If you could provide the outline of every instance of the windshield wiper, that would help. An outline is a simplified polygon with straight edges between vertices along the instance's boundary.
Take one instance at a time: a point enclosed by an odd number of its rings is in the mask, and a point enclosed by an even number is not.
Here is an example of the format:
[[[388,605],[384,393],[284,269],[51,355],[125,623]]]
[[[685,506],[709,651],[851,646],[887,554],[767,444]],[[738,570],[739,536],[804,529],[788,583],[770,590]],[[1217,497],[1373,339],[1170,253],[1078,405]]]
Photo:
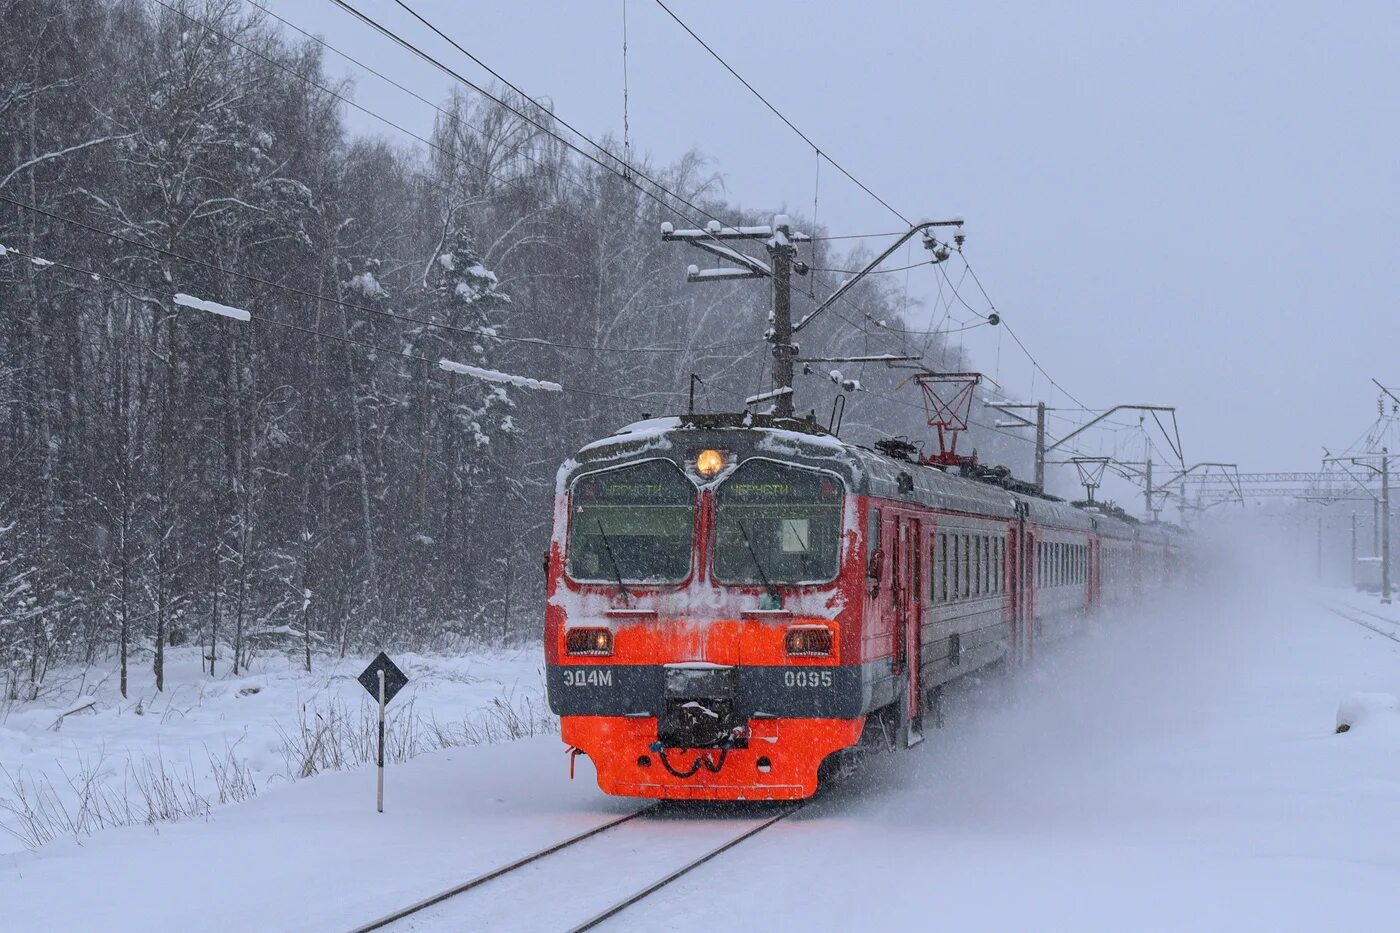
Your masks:
[[[747,549],[764,585],[770,596],[776,600],[780,597],[777,590],[770,580],[762,562],[753,546],[743,521],[738,521],[737,523],[743,537]]]
[[[601,520],[597,520],[596,524],[604,545],[605,552],[612,568],[621,593],[630,599],[631,595],[623,579],[619,564],[616,559],[608,537],[603,528]]]

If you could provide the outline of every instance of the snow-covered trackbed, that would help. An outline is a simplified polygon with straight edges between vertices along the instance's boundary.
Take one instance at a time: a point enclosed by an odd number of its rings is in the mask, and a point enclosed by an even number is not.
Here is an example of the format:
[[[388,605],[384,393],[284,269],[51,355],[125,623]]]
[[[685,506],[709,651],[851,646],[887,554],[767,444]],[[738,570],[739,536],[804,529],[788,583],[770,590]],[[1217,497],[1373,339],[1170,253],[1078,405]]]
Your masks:
[[[761,804],[724,807],[723,815],[698,815],[697,805],[665,803],[649,804],[492,870],[355,929],[353,933],[386,929],[418,931],[507,928],[525,903],[537,912],[542,904],[531,897],[533,892],[550,891],[553,903],[547,908],[550,927],[578,933],[594,928],[681,877],[802,809],[806,804]],[[477,901],[463,896],[491,882],[490,896]],[[648,879],[638,888],[638,879]]]
[[[1333,614],[1370,630],[1400,644],[1400,621],[1356,606],[1323,602],[1322,607]]]

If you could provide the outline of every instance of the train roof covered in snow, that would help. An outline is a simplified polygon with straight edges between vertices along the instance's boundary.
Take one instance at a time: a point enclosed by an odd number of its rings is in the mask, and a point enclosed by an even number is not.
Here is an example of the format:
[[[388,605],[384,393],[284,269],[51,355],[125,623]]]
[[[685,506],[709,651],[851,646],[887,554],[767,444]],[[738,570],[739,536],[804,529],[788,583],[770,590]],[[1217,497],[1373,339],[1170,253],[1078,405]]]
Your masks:
[[[748,413],[736,414],[700,414],[652,418],[628,424],[611,435],[584,446],[558,473],[558,492],[562,494],[576,476],[647,459],[669,459],[701,487],[720,483],[740,462],[755,457],[765,457],[829,471],[840,477],[851,493],[919,503],[930,508],[1011,520],[1023,509],[1028,520],[1039,524],[1165,544],[1173,543],[1180,531],[1167,523],[1145,523],[1092,506],[1079,506],[1031,492],[1004,473],[998,478],[972,478],[944,468],[854,445],[834,436],[812,421]],[[692,469],[696,453],[705,448],[720,448],[729,454],[727,468],[709,479],[699,477]]]

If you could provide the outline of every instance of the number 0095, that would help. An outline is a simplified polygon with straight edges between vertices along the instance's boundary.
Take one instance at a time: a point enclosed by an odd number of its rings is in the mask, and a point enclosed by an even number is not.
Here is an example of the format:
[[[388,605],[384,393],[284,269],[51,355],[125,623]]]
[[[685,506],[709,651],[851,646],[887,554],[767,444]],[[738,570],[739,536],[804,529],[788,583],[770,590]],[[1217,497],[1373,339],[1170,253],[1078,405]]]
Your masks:
[[[833,673],[829,670],[807,670],[793,671],[784,672],[784,679],[786,687],[833,687]]]

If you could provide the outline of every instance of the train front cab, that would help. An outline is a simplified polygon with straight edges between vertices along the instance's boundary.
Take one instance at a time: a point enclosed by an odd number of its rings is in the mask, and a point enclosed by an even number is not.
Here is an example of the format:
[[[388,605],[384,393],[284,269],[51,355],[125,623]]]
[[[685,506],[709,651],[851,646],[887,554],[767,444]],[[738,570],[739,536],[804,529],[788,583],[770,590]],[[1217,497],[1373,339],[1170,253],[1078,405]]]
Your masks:
[[[866,580],[857,501],[846,479],[830,470],[744,452],[739,441],[701,437],[691,446],[622,464],[579,467],[560,491],[549,564],[546,642],[548,694],[565,742],[591,758],[601,790],[614,795],[680,799],[799,799],[816,792],[819,767],[828,756],[858,742],[866,719],[860,619]]]

